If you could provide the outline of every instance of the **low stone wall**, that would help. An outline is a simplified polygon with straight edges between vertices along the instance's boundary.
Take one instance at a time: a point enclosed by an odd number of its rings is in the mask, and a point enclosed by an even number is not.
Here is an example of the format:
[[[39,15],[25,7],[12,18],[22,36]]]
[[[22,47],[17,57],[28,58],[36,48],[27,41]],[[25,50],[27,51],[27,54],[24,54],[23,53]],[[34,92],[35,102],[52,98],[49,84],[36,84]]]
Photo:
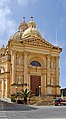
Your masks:
[[[66,96],[64,96],[63,99],[66,100]]]

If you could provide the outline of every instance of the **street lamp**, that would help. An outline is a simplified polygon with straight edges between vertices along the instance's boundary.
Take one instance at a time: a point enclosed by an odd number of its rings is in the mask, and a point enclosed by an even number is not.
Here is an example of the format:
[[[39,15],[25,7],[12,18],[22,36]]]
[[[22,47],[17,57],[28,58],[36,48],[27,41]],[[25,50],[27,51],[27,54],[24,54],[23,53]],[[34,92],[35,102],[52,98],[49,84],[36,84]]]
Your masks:
[[[39,86],[39,98],[41,95],[41,86]]]
[[[16,94],[17,92],[17,85],[16,87]]]

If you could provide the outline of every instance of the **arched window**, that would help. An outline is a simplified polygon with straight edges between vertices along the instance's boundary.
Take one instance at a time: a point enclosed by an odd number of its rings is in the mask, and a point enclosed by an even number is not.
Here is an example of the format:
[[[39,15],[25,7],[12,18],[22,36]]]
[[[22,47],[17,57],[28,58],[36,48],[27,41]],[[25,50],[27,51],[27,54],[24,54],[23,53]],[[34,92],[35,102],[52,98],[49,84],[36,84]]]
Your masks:
[[[41,67],[41,64],[37,61],[33,61],[29,64],[33,66],[37,66]]]

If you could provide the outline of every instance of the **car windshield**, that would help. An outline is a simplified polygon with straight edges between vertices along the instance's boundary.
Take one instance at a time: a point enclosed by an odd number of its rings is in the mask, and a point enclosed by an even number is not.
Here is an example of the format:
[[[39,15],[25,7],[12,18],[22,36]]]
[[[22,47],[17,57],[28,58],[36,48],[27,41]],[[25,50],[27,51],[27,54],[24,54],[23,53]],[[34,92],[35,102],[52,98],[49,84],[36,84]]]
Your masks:
[[[60,98],[56,98],[55,101],[62,101],[64,99]]]

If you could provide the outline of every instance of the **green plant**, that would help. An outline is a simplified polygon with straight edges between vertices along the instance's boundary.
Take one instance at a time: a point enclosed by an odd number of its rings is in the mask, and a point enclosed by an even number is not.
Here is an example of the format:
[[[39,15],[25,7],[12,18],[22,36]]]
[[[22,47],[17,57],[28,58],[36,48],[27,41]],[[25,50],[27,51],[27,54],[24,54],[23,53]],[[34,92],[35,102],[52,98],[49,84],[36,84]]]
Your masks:
[[[16,94],[12,94],[11,96],[11,100],[12,102],[16,102],[15,95]]]
[[[18,97],[18,99],[21,98],[21,99],[24,98],[24,103],[27,104],[27,98],[31,96],[30,95],[31,92],[26,89],[24,90],[23,90],[19,92],[18,91],[15,95],[16,100]]]
[[[22,90],[22,94],[24,99],[24,103],[27,104],[27,98],[30,97],[30,90],[29,92],[26,88],[25,90]]]

